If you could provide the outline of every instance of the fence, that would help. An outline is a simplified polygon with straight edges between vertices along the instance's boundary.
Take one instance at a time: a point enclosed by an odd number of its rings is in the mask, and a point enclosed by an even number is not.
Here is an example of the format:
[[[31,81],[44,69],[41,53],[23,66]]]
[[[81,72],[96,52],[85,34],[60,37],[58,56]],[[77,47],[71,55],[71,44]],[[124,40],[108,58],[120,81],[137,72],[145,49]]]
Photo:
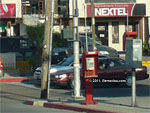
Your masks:
[[[2,60],[4,65],[4,69],[16,69],[16,54],[14,53],[0,53],[0,57]]]

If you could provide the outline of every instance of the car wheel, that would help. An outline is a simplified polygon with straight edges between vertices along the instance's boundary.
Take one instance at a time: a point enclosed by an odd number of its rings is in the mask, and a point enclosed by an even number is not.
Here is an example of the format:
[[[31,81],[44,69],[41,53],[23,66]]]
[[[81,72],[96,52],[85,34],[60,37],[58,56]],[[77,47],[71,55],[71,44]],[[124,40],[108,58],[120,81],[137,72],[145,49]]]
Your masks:
[[[69,88],[74,89],[74,78],[70,78],[69,83]]]
[[[132,76],[129,76],[129,74],[126,78],[126,85],[130,87],[131,85],[132,87]]]
[[[69,83],[69,88],[74,89],[74,78],[70,78]],[[81,88],[84,88],[84,82],[82,78],[81,79],[81,83],[80,81]]]

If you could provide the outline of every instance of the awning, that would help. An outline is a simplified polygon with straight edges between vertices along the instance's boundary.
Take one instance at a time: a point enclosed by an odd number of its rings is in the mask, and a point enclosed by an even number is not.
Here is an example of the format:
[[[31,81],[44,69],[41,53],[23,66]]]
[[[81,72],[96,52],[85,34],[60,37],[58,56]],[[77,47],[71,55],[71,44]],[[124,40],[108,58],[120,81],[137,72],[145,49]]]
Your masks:
[[[129,16],[132,17],[136,16],[134,17],[144,16],[146,14],[146,10],[145,6],[146,8],[145,4],[95,4],[94,7],[94,11],[95,17],[125,17]],[[87,5],[87,16],[90,17],[91,17],[91,5]]]

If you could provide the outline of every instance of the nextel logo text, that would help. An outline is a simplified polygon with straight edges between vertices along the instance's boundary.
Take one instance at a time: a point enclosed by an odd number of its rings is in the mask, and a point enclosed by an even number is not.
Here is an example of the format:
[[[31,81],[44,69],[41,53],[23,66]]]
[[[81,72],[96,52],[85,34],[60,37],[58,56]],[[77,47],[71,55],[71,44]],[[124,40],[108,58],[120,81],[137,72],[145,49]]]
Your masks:
[[[95,16],[127,16],[128,14],[126,8],[95,8]]]

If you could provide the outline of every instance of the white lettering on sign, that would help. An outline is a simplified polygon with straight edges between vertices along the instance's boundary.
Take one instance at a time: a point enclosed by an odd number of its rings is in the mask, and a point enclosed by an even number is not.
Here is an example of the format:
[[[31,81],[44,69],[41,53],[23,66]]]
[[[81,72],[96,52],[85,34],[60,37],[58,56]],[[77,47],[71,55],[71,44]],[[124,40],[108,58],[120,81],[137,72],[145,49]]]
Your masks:
[[[126,16],[127,15],[126,8],[95,8],[95,16]]]

